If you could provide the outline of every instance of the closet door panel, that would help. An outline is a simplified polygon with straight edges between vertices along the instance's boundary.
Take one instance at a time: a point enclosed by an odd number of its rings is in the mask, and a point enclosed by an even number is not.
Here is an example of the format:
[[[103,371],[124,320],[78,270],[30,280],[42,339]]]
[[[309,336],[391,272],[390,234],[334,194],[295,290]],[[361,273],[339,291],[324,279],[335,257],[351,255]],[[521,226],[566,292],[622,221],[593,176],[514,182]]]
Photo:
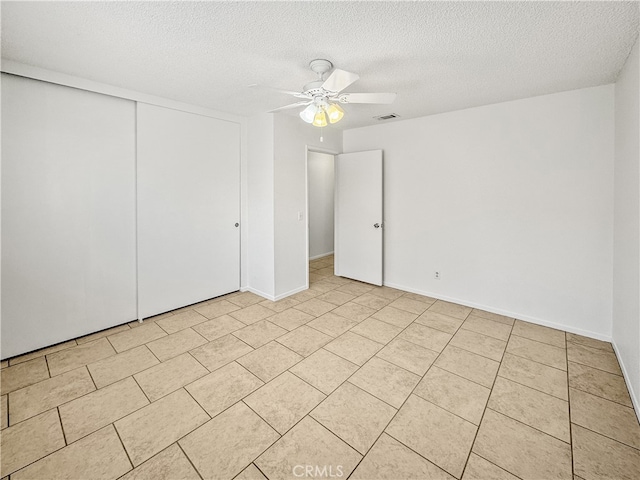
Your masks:
[[[2,357],[9,357],[136,319],[135,208],[135,104],[130,101],[24,78],[2,74]]]
[[[239,228],[234,225],[239,219],[239,125],[205,116],[139,103],[137,109],[137,145],[139,317],[144,318],[237,290],[239,286]]]

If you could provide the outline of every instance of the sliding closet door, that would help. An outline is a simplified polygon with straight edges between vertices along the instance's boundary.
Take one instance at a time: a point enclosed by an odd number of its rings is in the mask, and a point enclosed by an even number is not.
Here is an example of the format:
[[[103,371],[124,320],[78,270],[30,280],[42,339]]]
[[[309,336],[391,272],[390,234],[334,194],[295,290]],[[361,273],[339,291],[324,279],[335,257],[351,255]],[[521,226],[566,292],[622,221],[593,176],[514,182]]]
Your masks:
[[[240,131],[239,124],[194,114],[139,103],[137,110],[138,247],[138,272],[139,318],[144,318],[237,290],[239,289],[240,255],[239,213]]]
[[[9,357],[136,319],[135,210],[135,103],[130,101],[6,74],[2,76],[2,358]]]

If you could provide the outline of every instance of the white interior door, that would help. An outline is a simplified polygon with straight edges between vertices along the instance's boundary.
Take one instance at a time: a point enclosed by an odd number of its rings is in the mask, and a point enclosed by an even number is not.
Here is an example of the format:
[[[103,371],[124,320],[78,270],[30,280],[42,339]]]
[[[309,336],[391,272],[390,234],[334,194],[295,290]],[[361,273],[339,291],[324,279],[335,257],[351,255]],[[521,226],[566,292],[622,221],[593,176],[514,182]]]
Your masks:
[[[138,318],[144,318],[234,291],[239,290],[240,260],[239,195],[240,181],[240,124],[195,114],[139,103],[137,112],[138,232]]]
[[[335,168],[336,176],[335,240],[335,271],[337,275],[377,285],[382,285],[383,273],[383,161],[381,150],[369,151],[337,155]]]

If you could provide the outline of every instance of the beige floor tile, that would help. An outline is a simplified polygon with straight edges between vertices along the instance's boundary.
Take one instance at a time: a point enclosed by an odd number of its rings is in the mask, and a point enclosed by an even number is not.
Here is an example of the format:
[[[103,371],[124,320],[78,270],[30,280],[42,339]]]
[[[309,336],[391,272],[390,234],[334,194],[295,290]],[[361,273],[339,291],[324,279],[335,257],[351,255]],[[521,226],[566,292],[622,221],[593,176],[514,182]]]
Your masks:
[[[329,394],[339,386],[359,368],[356,365],[324,349],[320,349],[290,369],[290,371],[324,393]]]
[[[506,352],[518,356],[566,371],[567,369],[567,353],[565,349],[553,346],[548,344],[535,341],[519,336],[512,335],[507,346]]]
[[[0,370],[0,389],[3,395],[11,392],[28,386],[49,378],[49,373],[45,357],[38,357],[26,362]]]
[[[570,444],[569,406],[568,402],[498,376],[495,383],[489,400],[488,407],[498,412],[566,442]]]
[[[190,352],[198,361],[211,371],[215,370],[235,360],[239,357],[253,351],[251,347],[232,335],[226,335],[195,349]]]
[[[622,373],[615,354],[613,353],[580,345],[568,341],[567,348],[567,357],[569,361],[585,365],[622,376]]]
[[[3,477],[65,446],[64,437],[56,408],[3,430],[1,436],[0,477]]]
[[[241,307],[227,300],[222,300],[210,303],[200,307],[198,307],[194,310],[198,313],[209,319],[217,318],[235,311],[239,310]]]
[[[1,428],[2,430],[8,427],[8,396],[3,394],[0,398],[0,408],[1,424]]]
[[[0,369],[8,368],[9,364],[8,360],[4,360],[0,361]]]
[[[492,360],[453,346],[448,346],[440,355],[434,364],[436,366],[443,369],[489,388],[492,386],[500,364]]]
[[[479,425],[491,390],[478,384],[434,366],[427,373],[415,389],[414,394],[446,410],[459,416],[475,425]]]
[[[263,381],[268,382],[303,359],[303,357],[276,342],[271,342],[238,359],[238,362]]]
[[[312,417],[362,454],[366,453],[396,413],[396,409],[357,387],[347,382],[341,386],[310,413]]]
[[[208,413],[212,417],[214,417],[235,403],[239,401],[263,385],[263,382],[236,362],[233,362],[186,386],[186,389]]]
[[[133,376],[147,396],[152,402],[208,374],[210,372],[198,362],[189,354],[185,353],[153,367],[152,367]]]
[[[305,357],[313,353],[332,340],[333,338],[313,328],[304,325],[277,339],[278,342],[302,356]]]
[[[510,317],[478,309],[473,309],[471,315],[478,316],[487,319],[499,322],[507,325],[511,325],[511,326],[515,323],[515,319]]]
[[[453,480],[453,477],[388,435],[383,433],[349,478],[353,480],[422,480],[426,479],[433,480]]]
[[[138,466],[199,426],[207,422],[210,418],[183,388],[125,417],[114,424],[134,466]]]
[[[254,348],[258,348],[263,345],[287,333],[288,331],[274,324],[267,320],[262,320],[232,333],[234,335]]]
[[[243,403],[239,402],[182,439],[179,444],[196,468],[204,478],[219,479],[230,479],[242,471],[259,455],[277,440],[279,436],[267,423]]]
[[[572,471],[571,449],[568,444],[490,409],[487,408],[472,451],[498,466],[514,474],[523,479],[572,479]]]
[[[420,316],[414,321],[417,323],[423,325],[451,334],[455,334],[464,321],[457,318],[427,310],[427,311]]]
[[[244,402],[282,435],[287,431],[326,398],[324,394],[289,372],[285,372],[245,398]]]
[[[506,353],[503,358],[498,375],[500,376],[543,392],[564,400],[568,400],[568,390],[567,375],[564,371],[527,359]]]
[[[573,457],[575,474],[587,479],[608,480],[638,480],[640,473],[640,451],[576,425],[572,424]]]
[[[74,400],[59,407],[60,416],[64,430],[67,443],[71,443],[110,424],[119,419],[149,404],[147,398],[132,377],[123,380]]]
[[[441,352],[452,338],[452,335],[420,324],[414,323],[405,329],[397,338],[398,338],[408,341],[437,352]]]
[[[476,426],[449,412],[415,395],[411,395],[386,430],[387,433],[455,477],[460,478],[462,473],[477,430]]]
[[[9,366],[11,366],[26,362],[43,356],[49,354],[69,348],[73,347],[77,344],[76,340],[70,340],[55,345],[38,350],[13,358],[9,360]]]
[[[332,311],[331,313],[341,316],[353,321],[359,322],[364,320],[369,317],[377,311],[372,308],[353,302],[349,302],[340,306]]]
[[[347,332],[326,345],[323,348],[357,365],[361,366],[381,349],[384,345],[351,332]]]
[[[417,314],[394,307],[393,303],[384,307],[372,315],[372,318],[376,319],[401,328],[405,328],[417,318]],[[397,302],[403,298],[403,297],[395,301]]]
[[[447,315],[463,320],[465,320],[472,310],[471,308],[461,305],[441,300],[437,300],[430,308],[429,306],[429,311],[443,314]]]
[[[308,323],[316,317],[312,316],[294,308],[291,308],[268,318],[270,322],[275,324],[290,331]]]
[[[191,328],[187,328],[148,343],[147,346],[161,362],[163,362],[207,343],[206,339]]]
[[[638,449],[640,449],[640,426],[633,409],[570,387],[571,422]]]
[[[375,286],[369,292],[380,297],[388,299],[392,301],[402,296],[405,292],[394,288],[385,286],[379,287]]]
[[[512,334],[515,335],[551,345],[561,348],[566,348],[565,332],[547,327],[519,320],[516,321],[513,327]]]
[[[227,315],[223,315],[192,327],[195,331],[204,337],[209,341],[212,341],[245,327],[245,324]]]
[[[357,296],[361,296],[373,290],[373,286],[371,285],[359,282],[351,282],[341,286],[337,290],[352,294]]]
[[[471,313],[460,328],[472,331],[504,341],[508,341],[512,328],[511,326],[502,323],[476,316]]]
[[[368,293],[364,293],[354,299],[353,302],[358,304],[372,309],[377,311],[377,310],[381,309],[393,301],[388,299]]]
[[[288,297],[277,301],[265,300],[259,304],[270,309],[278,313],[286,310],[294,306],[299,304],[300,302],[290,297]]]
[[[251,292],[243,292],[233,296],[229,297],[229,301],[241,307],[247,307],[256,304],[265,300],[264,298]]]
[[[337,288],[337,285],[331,282],[326,281],[328,275],[320,275],[316,277],[315,281],[311,280],[309,289],[316,292],[320,295],[328,292]],[[316,274],[318,273],[314,272]]]
[[[569,383],[570,387],[616,402],[629,407],[633,407],[627,388],[626,384],[623,377],[581,364],[569,362]]]
[[[201,478],[178,445],[174,444],[169,447],[142,464],[121,478],[122,480],[200,480]]]
[[[433,304],[437,299],[423,295],[414,293],[406,292],[403,294],[403,298],[407,298],[412,300],[419,301],[425,303],[429,305]]]
[[[359,323],[357,321],[351,320],[339,315],[337,315],[333,312],[329,312],[307,323],[307,325],[333,337],[338,337]]]
[[[471,453],[463,475],[462,480],[518,480],[518,478],[474,453]]]
[[[13,425],[26,419],[79,397],[95,390],[94,384],[86,368],[82,367],[77,369],[10,393],[9,398],[9,422]]]
[[[403,330],[401,328],[383,321],[378,320],[374,317],[370,317],[352,328],[351,331],[352,332],[370,339],[379,343],[386,344],[399,334]]]
[[[313,477],[322,478],[348,478],[362,457],[356,451],[310,417],[306,417],[273,445],[254,462],[263,473],[271,480],[276,480],[304,478],[305,472],[304,467],[310,466],[314,469],[310,472]],[[316,465],[319,469],[326,468],[315,472]]]
[[[111,335],[107,338],[118,353],[129,350],[167,335],[167,333],[155,323],[147,323],[137,328],[133,328],[128,331],[125,331]]]
[[[316,299],[331,303],[337,306],[342,305],[354,299],[356,295],[334,290],[332,290],[316,297]]]
[[[160,327],[169,334],[172,334],[184,329],[200,324],[208,320],[207,318],[194,310],[189,310],[175,314],[173,316],[156,321]]]
[[[97,387],[101,388],[129,376],[151,367],[160,363],[157,359],[146,346],[143,345],[89,365],[87,367]]]
[[[420,376],[424,375],[429,368],[438,356],[436,352],[422,347],[408,341],[396,338],[390,342],[381,350],[375,355]]]
[[[239,310],[230,313],[229,315],[247,325],[250,325],[272,316],[274,315],[274,312],[268,308],[262,306],[258,304],[254,304]]]
[[[128,324],[124,324],[111,328],[107,329],[76,339],[77,344],[79,345],[97,340],[108,336],[117,333],[129,330],[130,328]]]
[[[419,376],[412,373],[382,359],[373,357],[349,379],[349,382],[382,400],[396,408],[400,408],[420,380]]]
[[[312,290],[309,289],[302,291],[288,297],[293,299],[301,303],[313,298],[314,298],[321,294],[322,293]]]
[[[55,478],[74,479],[94,479],[98,480],[118,478],[131,469],[131,465],[112,425],[110,425],[44,458],[13,475],[12,479],[18,480],[52,478],[51,474],[55,471]]]
[[[409,298],[407,296],[403,296],[398,298],[392,302],[388,305],[389,307],[399,309],[416,315],[420,315],[426,311],[432,303],[427,303]]]
[[[588,347],[613,353],[614,351],[611,343],[575,334],[569,333],[567,331],[566,336],[567,342],[569,342],[581,345]]]
[[[237,476],[233,480],[268,480],[253,463],[246,468]]]
[[[458,347],[496,361],[501,361],[504,352],[507,345],[507,342],[485,335],[461,328],[453,337],[450,342],[450,345]]]
[[[296,309],[304,312],[315,317],[319,317],[332,310],[336,308],[336,305],[325,301],[320,300],[317,298],[312,298],[312,299],[305,301],[294,307]]]

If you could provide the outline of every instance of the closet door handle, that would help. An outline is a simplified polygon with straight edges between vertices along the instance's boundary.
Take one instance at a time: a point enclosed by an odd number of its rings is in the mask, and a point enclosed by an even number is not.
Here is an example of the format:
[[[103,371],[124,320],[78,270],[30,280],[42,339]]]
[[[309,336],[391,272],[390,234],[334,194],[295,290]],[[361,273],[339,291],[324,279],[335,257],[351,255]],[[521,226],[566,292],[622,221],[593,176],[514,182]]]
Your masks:
[[[235,227],[239,227],[239,223],[236,222],[235,225]]]

